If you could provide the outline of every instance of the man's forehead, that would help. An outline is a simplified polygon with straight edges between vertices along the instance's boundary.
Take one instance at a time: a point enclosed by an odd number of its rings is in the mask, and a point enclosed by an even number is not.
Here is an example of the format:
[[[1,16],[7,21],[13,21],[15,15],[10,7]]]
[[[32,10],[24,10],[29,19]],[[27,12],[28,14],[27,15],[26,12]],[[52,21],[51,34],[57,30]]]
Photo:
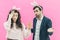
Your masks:
[[[35,8],[35,10],[39,10],[39,8]]]

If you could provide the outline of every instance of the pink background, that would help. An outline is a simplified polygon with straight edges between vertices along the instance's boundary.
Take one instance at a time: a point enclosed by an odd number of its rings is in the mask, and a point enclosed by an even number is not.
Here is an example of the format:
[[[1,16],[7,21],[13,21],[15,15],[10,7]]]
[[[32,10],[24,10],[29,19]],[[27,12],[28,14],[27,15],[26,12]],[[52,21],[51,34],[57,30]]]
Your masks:
[[[6,37],[6,30],[4,28],[3,23],[5,22],[10,9],[13,7],[11,6],[14,6],[15,4],[15,6],[20,8],[20,12],[22,17],[22,21],[26,26],[28,22],[32,22],[33,18],[34,18],[34,14],[32,9],[33,7],[30,3],[34,1],[35,0],[0,0],[0,40],[6,40],[5,35]],[[54,31],[53,35],[49,38],[51,38],[51,40],[60,40],[60,30],[59,32],[60,28],[60,24],[59,26],[60,22],[59,20],[60,20],[59,16],[60,18],[60,13],[59,15],[60,11],[60,0],[36,0],[39,4],[43,6],[44,10],[43,11],[45,16],[49,17],[52,21],[53,25]],[[26,40],[30,39],[31,40],[32,38],[32,36],[31,36]]]

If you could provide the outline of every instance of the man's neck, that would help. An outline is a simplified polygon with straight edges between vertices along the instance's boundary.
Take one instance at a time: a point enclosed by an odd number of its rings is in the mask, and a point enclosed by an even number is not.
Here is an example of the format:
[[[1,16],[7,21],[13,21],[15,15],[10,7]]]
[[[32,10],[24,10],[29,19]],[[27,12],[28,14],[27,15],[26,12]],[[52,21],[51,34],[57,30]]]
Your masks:
[[[39,20],[41,19],[43,15],[42,14],[37,17]]]

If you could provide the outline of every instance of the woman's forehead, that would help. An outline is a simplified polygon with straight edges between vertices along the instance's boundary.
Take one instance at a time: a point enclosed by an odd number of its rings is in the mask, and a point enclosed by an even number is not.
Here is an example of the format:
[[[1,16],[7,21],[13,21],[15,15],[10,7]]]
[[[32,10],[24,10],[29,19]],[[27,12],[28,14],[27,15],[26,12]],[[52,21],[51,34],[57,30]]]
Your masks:
[[[14,13],[14,15],[18,15],[18,13]]]

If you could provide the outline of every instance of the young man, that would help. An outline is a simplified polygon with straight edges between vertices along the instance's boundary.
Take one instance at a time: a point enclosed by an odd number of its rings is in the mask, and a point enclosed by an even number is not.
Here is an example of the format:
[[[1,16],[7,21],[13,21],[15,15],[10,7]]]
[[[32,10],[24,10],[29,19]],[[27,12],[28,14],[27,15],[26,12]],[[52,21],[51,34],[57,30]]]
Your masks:
[[[33,34],[33,40],[50,40],[49,35],[52,35],[53,31],[52,24],[51,20],[43,15],[43,7],[41,6],[35,6],[33,9],[36,17],[33,19],[33,29],[32,27],[31,31]]]

